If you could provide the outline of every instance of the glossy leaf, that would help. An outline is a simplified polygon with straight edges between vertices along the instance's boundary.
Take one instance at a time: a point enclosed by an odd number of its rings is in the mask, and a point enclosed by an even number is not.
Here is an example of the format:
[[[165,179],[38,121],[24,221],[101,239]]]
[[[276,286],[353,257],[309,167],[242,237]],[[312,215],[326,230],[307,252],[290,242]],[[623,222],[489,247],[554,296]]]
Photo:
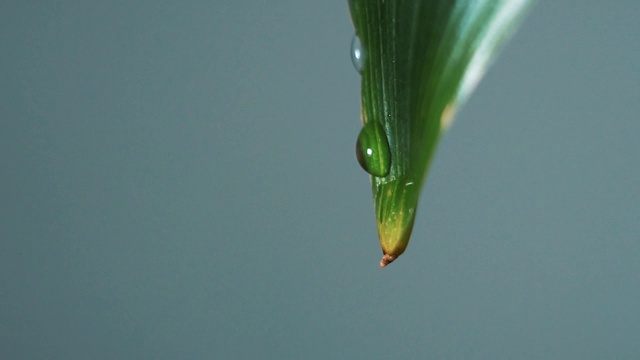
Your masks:
[[[372,173],[371,180],[378,231],[383,254],[381,267],[386,266],[405,251],[411,235],[419,197],[429,165],[441,136],[451,123],[459,106],[466,100],[484,74],[497,52],[521,21],[533,0],[348,0],[357,36],[352,45],[352,57],[362,76],[361,101],[363,127],[372,123],[384,130],[390,153],[389,171],[385,173]]]

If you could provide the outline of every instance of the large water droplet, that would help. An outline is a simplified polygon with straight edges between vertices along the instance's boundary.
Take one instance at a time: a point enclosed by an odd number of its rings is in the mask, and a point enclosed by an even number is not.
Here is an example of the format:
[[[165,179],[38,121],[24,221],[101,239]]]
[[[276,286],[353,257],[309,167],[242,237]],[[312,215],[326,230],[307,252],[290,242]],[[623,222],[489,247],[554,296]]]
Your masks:
[[[391,154],[387,138],[383,128],[378,122],[373,121],[369,121],[362,129],[359,134],[356,145],[356,152],[357,160],[365,171],[374,176],[383,177],[389,173],[391,161]]]
[[[360,41],[359,37],[355,34],[351,43],[351,58],[353,65],[358,72],[362,72],[364,66],[365,56],[366,55]]]

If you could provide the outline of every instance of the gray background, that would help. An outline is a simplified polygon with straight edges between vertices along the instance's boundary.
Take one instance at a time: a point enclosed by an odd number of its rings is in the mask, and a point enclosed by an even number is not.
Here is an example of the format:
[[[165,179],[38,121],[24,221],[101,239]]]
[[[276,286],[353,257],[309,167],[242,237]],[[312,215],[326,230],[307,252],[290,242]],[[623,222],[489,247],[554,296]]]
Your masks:
[[[2,1],[0,14],[0,359],[237,359],[494,358],[637,358],[640,354],[640,144],[640,46],[640,1],[541,1],[461,112],[441,144],[424,191],[411,244],[406,254],[384,271],[377,268],[380,255],[368,179],[355,160],[354,144],[359,128],[359,80],[347,53],[353,30],[345,1],[137,1]]]

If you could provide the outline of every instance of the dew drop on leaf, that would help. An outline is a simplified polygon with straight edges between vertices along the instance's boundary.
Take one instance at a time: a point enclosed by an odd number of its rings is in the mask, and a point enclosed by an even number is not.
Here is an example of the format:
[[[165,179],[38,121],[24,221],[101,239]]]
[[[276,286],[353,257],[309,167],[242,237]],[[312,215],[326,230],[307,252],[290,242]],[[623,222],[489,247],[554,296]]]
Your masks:
[[[351,44],[351,58],[354,68],[360,73],[362,72],[364,65],[365,55],[366,55],[360,41],[359,37],[356,35],[354,35]]]
[[[389,173],[391,162],[391,156],[388,141],[383,127],[378,122],[370,121],[362,128],[358,136],[356,144],[356,156],[359,163],[366,172],[374,176],[383,177]]]

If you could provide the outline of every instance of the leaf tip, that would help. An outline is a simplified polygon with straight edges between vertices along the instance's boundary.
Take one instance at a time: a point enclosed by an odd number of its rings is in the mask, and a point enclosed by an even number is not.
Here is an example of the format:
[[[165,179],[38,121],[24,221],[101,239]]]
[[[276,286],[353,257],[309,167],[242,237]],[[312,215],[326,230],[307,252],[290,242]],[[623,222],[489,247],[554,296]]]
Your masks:
[[[388,254],[384,254],[380,262],[380,268],[385,268],[385,267],[396,259],[396,257],[392,255]]]

